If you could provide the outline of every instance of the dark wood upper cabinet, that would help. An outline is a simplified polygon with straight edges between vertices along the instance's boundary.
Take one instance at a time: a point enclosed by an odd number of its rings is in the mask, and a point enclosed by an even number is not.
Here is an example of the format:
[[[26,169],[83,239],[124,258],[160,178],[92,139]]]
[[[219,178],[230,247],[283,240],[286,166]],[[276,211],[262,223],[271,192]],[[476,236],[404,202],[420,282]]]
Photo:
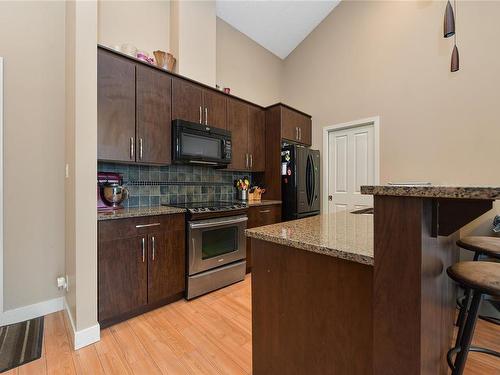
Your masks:
[[[203,89],[199,86],[195,84],[175,77],[172,84],[172,120],[180,119],[196,123],[202,123],[204,118],[203,107]]]
[[[231,131],[232,145],[232,162],[228,167],[229,169],[245,171],[249,169],[248,138],[248,129],[249,117],[248,105],[241,101],[229,98],[227,102],[227,118],[228,130]]]
[[[136,143],[137,157],[137,161],[141,163],[156,164],[171,164],[171,103],[172,79],[167,75],[147,67],[138,65],[136,72],[137,108],[137,138]]]
[[[227,95],[208,90],[203,90],[203,123],[209,126],[223,129],[227,129],[226,121]]]
[[[311,117],[294,110],[285,106],[281,106],[281,131],[283,139],[310,146],[311,144],[311,136],[312,128]]]
[[[133,237],[107,240],[103,239],[99,240],[98,263],[98,317],[100,322],[128,312],[147,304],[147,280],[146,237],[144,236]]]
[[[265,112],[260,108],[252,106],[248,106],[249,112],[248,139],[248,152],[250,155],[250,169],[255,172],[261,172],[265,170]]]
[[[135,161],[135,88],[135,64],[100,48],[98,54],[98,159],[102,160],[126,162]]]
[[[301,127],[301,132],[300,130],[301,137],[300,142],[308,146],[311,146],[312,142],[312,121],[311,117],[305,116],[303,114],[302,118]]]

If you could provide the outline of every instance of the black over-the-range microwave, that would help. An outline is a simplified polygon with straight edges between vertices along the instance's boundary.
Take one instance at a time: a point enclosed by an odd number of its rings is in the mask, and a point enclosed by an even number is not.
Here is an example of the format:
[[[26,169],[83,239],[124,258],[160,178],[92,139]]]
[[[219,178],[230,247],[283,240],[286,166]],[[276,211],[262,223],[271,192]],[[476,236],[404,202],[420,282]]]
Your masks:
[[[226,168],[231,162],[232,149],[231,138],[231,132],[226,130],[212,127],[205,125],[177,119],[172,121],[172,150],[174,163],[185,164],[203,165],[221,168]]]

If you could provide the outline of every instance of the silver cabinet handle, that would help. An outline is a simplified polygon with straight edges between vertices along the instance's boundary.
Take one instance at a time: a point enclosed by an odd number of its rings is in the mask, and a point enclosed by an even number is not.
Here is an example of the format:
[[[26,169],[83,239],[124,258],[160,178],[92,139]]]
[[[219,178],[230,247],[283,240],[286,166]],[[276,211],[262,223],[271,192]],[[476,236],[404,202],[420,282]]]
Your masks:
[[[150,224],[142,224],[134,226],[137,228],[143,228],[150,227],[159,226],[162,224],[158,223],[154,223]]]
[[[301,128],[300,127],[298,128],[299,132],[299,140],[302,140],[301,133]]]
[[[245,154],[246,160],[246,168],[248,168],[249,164],[249,159],[248,154],[249,153]]]
[[[152,261],[156,260],[155,259],[155,236],[152,236]]]
[[[134,137],[130,137],[130,157],[133,161],[134,157]]]
[[[205,109],[205,125],[208,125],[208,110],[206,106]]]
[[[296,140],[300,139],[299,138],[299,134],[298,136],[299,133],[299,130],[298,129],[300,128],[296,127]]]
[[[263,213],[268,213],[272,211],[269,209],[265,210],[261,210],[258,212]]]
[[[250,168],[253,168],[253,154],[250,154]]]
[[[143,157],[143,140],[141,137],[139,140],[139,157],[141,161]]]
[[[199,109],[199,123],[202,124],[202,106],[200,106]]]
[[[141,241],[142,243],[142,261],[144,264],[145,260],[145,238],[143,237]]]

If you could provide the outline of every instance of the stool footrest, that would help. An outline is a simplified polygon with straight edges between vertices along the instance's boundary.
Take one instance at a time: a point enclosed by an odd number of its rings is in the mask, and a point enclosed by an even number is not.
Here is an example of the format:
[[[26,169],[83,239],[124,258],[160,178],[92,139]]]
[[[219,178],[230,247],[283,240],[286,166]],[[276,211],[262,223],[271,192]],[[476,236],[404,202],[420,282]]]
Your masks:
[[[469,352],[476,352],[494,356],[500,358],[500,352],[485,348],[476,346],[472,346],[469,348]],[[451,349],[447,352],[447,361],[448,365],[451,370],[454,370],[454,366],[452,356],[459,353],[462,349],[460,347],[456,347]]]

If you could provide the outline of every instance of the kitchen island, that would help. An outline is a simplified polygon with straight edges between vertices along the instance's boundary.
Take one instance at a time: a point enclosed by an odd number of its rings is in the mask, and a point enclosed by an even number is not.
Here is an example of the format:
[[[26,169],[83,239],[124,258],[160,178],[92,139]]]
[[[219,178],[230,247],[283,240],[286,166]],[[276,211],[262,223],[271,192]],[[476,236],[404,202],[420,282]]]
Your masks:
[[[253,260],[252,293],[253,319],[253,374],[369,374],[380,375],[447,374],[445,355],[452,342],[456,289],[446,275],[446,268],[458,260],[458,250],[455,245],[459,228],[491,209],[493,200],[500,199],[500,189],[487,187],[391,186],[362,187],[362,193],[374,195],[374,215],[358,215],[346,212],[325,215],[248,230],[247,235],[252,238]]]

